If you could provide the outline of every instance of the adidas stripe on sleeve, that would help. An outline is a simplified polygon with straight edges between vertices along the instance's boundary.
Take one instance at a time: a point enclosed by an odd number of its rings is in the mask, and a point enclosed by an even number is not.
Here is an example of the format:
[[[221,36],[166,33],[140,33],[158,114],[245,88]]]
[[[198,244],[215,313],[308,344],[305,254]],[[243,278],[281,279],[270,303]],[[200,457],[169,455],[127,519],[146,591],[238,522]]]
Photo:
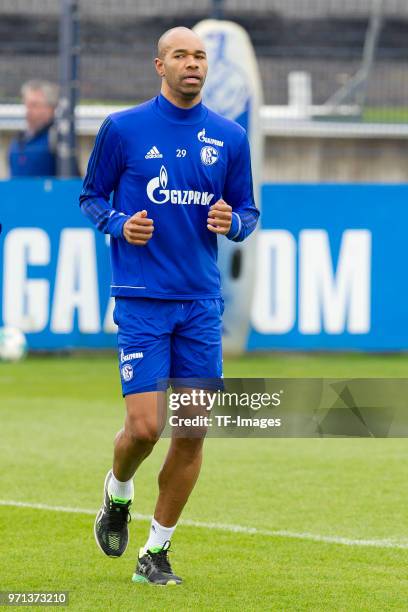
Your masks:
[[[84,213],[100,231],[118,238],[122,237],[123,224],[130,217],[114,210],[110,202],[110,196],[117,186],[124,167],[124,155],[119,134],[111,118],[107,117],[99,130],[89,162],[80,198],[80,205]]]
[[[260,212],[256,207],[254,201],[249,142],[245,132],[243,132],[241,144],[237,148],[237,155],[230,165],[224,189],[223,197],[226,202],[232,206],[233,210],[231,228],[226,237],[235,242],[241,242],[252,233],[256,226]]]

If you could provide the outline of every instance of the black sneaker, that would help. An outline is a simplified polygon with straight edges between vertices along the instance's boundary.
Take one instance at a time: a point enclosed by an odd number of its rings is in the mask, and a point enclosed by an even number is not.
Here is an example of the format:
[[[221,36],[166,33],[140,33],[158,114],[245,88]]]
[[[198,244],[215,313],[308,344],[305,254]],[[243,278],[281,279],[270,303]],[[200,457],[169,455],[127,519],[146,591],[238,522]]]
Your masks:
[[[147,583],[164,586],[169,585],[176,585],[182,583],[182,579],[173,573],[168,558],[168,551],[170,547],[170,541],[166,541],[162,548],[156,547],[151,550],[144,551],[144,548],[140,549],[139,556],[135,572],[132,577],[132,581],[136,583]]]
[[[108,556],[115,557],[120,557],[126,550],[128,543],[128,523],[131,521],[130,508],[132,500],[127,501],[125,500],[120,501],[116,498],[109,497],[108,486],[112,473],[111,469],[105,478],[104,489],[104,502],[96,517],[94,525],[94,534],[97,543],[102,552]]]

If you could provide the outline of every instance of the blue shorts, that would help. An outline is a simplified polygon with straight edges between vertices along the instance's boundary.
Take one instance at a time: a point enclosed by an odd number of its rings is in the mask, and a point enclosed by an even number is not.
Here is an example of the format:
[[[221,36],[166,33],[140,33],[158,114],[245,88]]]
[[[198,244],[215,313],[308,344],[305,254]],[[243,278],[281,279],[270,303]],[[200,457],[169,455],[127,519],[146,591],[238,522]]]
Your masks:
[[[164,300],[153,298],[138,298],[116,297],[113,318],[118,327],[118,348],[119,366],[123,396],[130,394],[167,388],[167,379],[222,379],[222,318],[224,303],[222,298],[191,300]]]

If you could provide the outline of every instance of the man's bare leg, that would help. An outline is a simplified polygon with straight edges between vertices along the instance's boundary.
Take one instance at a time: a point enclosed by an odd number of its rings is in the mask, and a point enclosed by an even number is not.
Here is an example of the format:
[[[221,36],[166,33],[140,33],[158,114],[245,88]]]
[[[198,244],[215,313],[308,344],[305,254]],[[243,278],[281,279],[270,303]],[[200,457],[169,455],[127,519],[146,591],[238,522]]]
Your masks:
[[[113,470],[108,472],[105,480],[103,504],[96,517],[94,527],[95,539],[100,549],[107,555],[113,557],[120,557],[125,551],[128,544],[128,524],[130,517],[130,507],[133,496],[133,476],[140,463],[149,455],[160,435],[165,422],[166,406],[165,392],[148,392],[126,396],[126,415],[124,427],[117,435],[115,439]]]
[[[188,439],[173,437],[164,463],[159,474],[158,480],[159,486],[159,494],[154,514],[154,518],[162,525],[166,527],[170,527],[175,526],[190,495],[196,483],[200,472],[202,461],[202,448],[204,440],[194,438]]]
[[[130,480],[143,460],[150,454],[162,431],[166,412],[166,397],[164,392],[146,392],[126,396],[126,415],[124,428],[115,436],[113,468],[113,473],[118,480],[124,482]]]
[[[178,520],[199,476],[202,460],[202,449],[206,431],[205,426],[199,429],[188,427],[183,430],[173,428],[171,443],[165,460],[158,477],[159,493],[148,539],[139,556],[137,566],[132,580],[136,582],[149,582],[157,584],[178,584],[182,582],[181,578],[173,573],[167,555],[167,551]],[[190,417],[207,414],[204,407],[191,406],[180,408],[178,412],[180,417]],[[191,389],[176,389],[176,392],[188,393]]]
[[[165,527],[175,526],[190,495],[196,483],[200,472],[202,461],[202,450],[206,431],[206,427],[198,428],[187,427],[183,431],[173,428],[173,432],[170,447],[158,477],[159,493],[154,514],[156,521]],[[184,417],[204,416],[208,414],[204,406],[192,406],[186,407],[181,407],[178,411],[179,416]],[[190,389],[183,388],[174,390],[183,394],[188,393]]]

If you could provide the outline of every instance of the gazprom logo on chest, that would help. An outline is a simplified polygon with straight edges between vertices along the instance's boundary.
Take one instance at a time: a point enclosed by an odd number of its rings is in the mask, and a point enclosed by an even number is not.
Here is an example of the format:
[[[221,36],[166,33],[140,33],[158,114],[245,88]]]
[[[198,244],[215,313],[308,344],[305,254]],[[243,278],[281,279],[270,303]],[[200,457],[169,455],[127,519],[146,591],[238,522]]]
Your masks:
[[[168,179],[168,174],[166,169],[162,164],[158,177],[154,177],[148,182],[146,190],[149,200],[157,204],[162,204],[170,201],[173,204],[180,204],[209,205],[214,196],[212,193],[190,190],[167,189]]]
[[[210,138],[206,136],[206,130],[204,127],[202,130],[197,133],[197,137],[200,142],[203,142],[207,144],[214,145],[221,147],[225,146],[224,145],[224,141],[218,139],[212,138]]]

